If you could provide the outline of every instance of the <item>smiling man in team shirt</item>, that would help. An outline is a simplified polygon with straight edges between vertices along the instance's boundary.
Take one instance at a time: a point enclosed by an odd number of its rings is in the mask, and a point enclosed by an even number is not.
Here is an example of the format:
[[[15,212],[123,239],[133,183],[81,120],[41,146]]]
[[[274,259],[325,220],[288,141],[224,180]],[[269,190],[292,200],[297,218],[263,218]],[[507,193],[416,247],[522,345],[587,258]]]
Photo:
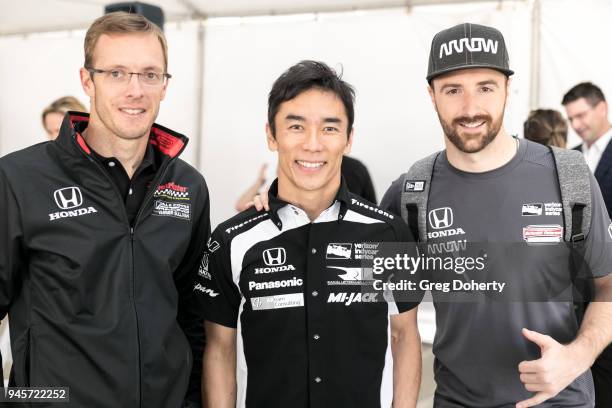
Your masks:
[[[212,407],[384,407],[415,407],[420,379],[420,344],[416,323],[416,303],[387,302],[361,290],[361,262],[356,249],[365,242],[410,241],[411,235],[401,220],[368,204],[349,192],[341,177],[341,156],[349,152],[353,139],[353,89],[325,64],[313,61],[304,61],[293,66],[277,79],[270,92],[267,137],[269,149],[278,153],[278,177],[269,190],[270,210],[265,212],[249,209],[221,224],[214,232],[205,259],[207,269],[198,286],[206,319],[207,343],[204,359],[205,401]]]

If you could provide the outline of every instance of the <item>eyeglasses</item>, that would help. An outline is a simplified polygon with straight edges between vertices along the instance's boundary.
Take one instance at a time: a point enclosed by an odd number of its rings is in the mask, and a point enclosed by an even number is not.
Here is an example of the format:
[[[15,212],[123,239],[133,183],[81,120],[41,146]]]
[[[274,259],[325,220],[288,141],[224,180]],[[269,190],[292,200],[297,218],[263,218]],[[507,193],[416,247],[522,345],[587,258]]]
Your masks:
[[[173,77],[167,73],[161,73],[153,71],[137,72],[130,72],[120,69],[105,70],[88,67],[85,68],[93,75],[95,73],[104,75],[104,78],[113,84],[121,85],[125,85],[131,81],[132,75],[137,75],[141,84],[148,86],[159,86],[163,84],[165,80]]]

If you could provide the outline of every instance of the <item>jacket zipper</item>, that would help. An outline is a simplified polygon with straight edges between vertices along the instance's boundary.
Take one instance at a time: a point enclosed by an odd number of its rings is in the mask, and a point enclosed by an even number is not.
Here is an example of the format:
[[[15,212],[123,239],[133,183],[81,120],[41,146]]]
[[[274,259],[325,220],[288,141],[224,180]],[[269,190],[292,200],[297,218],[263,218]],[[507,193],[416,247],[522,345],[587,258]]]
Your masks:
[[[143,210],[151,199],[164,176],[170,164],[175,160],[178,155],[163,163],[155,179],[151,184],[151,188],[141,205],[134,221],[134,226],[130,224],[126,209],[121,195],[115,183],[98,162],[87,155],[77,144],[74,138],[73,142],[81,153],[97,167],[111,185],[122,205],[122,213],[125,221],[129,228],[131,249],[132,264],[130,280],[131,288],[131,301],[136,323],[136,333],[138,357],[138,394],[139,396],[138,407],[142,407],[142,381],[141,362],[139,318],[135,303],[135,273],[134,250],[134,240],[135,230],[139,223]]]

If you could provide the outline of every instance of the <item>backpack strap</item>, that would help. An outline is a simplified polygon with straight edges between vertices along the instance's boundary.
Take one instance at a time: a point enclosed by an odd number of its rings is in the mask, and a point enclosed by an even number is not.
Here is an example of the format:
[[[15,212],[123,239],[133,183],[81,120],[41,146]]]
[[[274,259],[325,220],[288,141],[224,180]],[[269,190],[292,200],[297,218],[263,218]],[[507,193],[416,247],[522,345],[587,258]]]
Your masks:
[[[565,228],[565,241],[574,243],[574,245],[579,245],[589,233],[592,207],[590,181],[590,171],[581,153],[577,151],[558,148],[550,146],[554,158],[560,189],[563,208]]]
[[[427,205],[434,166],[440,151],[420,160],[413,164],[403,177],[403,184],[401,198],[401,215],[403,220],[407,223],[416,239],[424,243],[427,239]]]

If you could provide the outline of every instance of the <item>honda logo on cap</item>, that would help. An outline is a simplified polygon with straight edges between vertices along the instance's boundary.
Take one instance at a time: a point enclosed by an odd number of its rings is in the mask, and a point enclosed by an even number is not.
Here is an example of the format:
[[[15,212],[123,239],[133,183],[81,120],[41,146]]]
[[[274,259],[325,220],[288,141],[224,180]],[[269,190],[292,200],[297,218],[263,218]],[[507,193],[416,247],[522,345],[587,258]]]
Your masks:
[[[286,253],[284,248],[280,247],[268,249],[263,252],[263,259],[266,265],[271,266],[278,266],[283,265],[286,261]]]
[[[433,229],[439,229],[448,228],[452,226],[453,222],[453,210],[449,207],[444,207],[429,211],[428,217],[430,225]]]
[[[54,192],[54,198],[56,203],[59,208],[63,210],[67,210],[81,206],[83,203],[82,193],[78,187],[69,187],[65,188],[59,189]]]

